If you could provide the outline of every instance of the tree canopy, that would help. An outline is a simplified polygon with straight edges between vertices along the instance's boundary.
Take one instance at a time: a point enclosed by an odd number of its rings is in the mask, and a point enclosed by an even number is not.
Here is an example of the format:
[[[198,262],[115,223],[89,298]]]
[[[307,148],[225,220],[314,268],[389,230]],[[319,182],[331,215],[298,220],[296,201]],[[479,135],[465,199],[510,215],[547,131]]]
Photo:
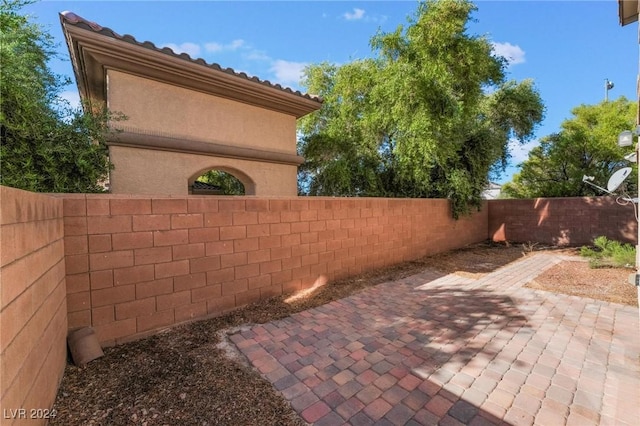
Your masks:
[[[582,177],[586,175],[595,177],[593,182],[604,188],[610,176],[616,169],[631,165],[623,157],[631,152],[632,148],[620,148],[617,144],[618,135],[621,131],[634,129],[638,104],[621,97],[617,100],[591,105],[580,105],[571,111],[572,117],[564,121],[559,132],[542,138],[540,145],[531,150],[527,160],[522,163],[520,173],[514,175],[512,182],[503,186],[503,192],[508,196],[519,198],[585,196],[604,195],[601,191],[583,182]],[[632,187],[636,188],[637,174],[633,173],[629,181]]]
[[[110,167],[104,137],[110,115],[105,110],[83,112],[81,108],[73,108],[59,95],[70,80],[52,72],[47,64],[55,55],[55,46],[52,36],[20,12],[23,7],[33,1],[7,0],[0,3],[0,62],[2,66],[2,77],[0,81],[0,132],[2,139],[0,150],[1,171],[0,184],[38,192],[92,192],[101,191],[100,181],[106,178]]]
[[[210,170],[198,178],[197,180],[203,182],[219,187],[221,195],[245,195],[245,188],[241,181],[231,174],[220,170]]]
[[[299,152],[306,159],[299,172],[299,193],[313,195],[353,196],[422,197],[449,198],[454,217],[480,206],[480,195],[487,183],[490,172],[504,168],[509,157],[508,142],[513,139],[525,141],[532,137],[535,125],[543,118],[543,102],[531,81],[506,81],[507,60],[493,53],[491,41],[486,37],[468,34],[467,25],[476,7],[470,2],[458,0],[428,0],[419,4],[414,17],[391,33],[379,32],[371,38],[373,57],[340,65],[321,63],[307,67],[303,84],[309,92],[319,95],[325,100],[322,109],[300,120]]]

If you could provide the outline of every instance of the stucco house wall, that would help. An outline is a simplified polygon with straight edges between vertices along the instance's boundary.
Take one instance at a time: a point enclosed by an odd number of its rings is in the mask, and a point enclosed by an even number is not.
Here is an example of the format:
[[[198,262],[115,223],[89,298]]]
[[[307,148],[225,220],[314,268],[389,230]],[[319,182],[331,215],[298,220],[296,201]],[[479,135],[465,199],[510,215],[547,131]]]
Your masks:
[[[272,196],[295,196],[297,192],[297,167],[292,165],[252,161],[248,160],[155,150],[141,149],[123,146],[110,146],[110,159],[119,166],[111,172],[111,192],[118,194],[152,194],[184,195],[188,193],[188,187],[194,180],[205,172],[212,169],[227,171],[244,183],[246,195],[257,195],[268,193]],[[150,168],[163,171],[156,175],[152,175]]]
[[[114,132],[108,136],[110,159],[114,166],[110,181],[110,192],[120,194],[142,194],[187,195],[194,180],[208,170],[216,169],[231,173],[245,185],[245,195],[276,196],[297,196],[297,167],[305,160],[296,153],[296,120],[320,108],[321,99],[212,64],[146,42],[142,43],[127,35],[122,36],[107,28],[69,12],[63,12],[60,18],[69,49],[81,97],[88,108],[102,108],[105,104],[111,112],[124,114],[126,120],[112,120],[111,125]]]
[[[197,140],[207,142],[225,143],[230,145],[292,154],[296,155],[296,120],[294,116],[219,97],[121,72],[108,70],[108,106],[110,110],[123,112],[127,117],[127,121],[115,124],[140,133],[162,134],[182,137],[186,140]]]

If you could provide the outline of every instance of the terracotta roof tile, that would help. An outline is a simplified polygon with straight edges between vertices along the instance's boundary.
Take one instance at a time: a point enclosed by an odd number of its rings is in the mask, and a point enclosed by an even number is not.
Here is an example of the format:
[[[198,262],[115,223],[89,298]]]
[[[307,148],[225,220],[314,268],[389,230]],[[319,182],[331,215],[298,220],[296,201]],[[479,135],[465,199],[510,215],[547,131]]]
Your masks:
[[[231,68],[224,68],[216,63],[207,63],[204,59],[200,58],[195,59],[186,53],[182,53],[178,54],[168,47],[159,48],[153,43],[149,41],[140,42],[130,35],[120,35],[108,27],[104,27],[95,22],[90,21],[70,11],[63,11],[60,15],[62,21],[75,26],[98,33],[105,36],[159,52],[213,69],[231,75],[262,84],[262,85],[276,89],[308,99],[320,102],[323,100],[319,97],[293,90],[276,83],[272,83],[267,80],[262,80],[255,76],[251,77],[243,72],[237,72]]]

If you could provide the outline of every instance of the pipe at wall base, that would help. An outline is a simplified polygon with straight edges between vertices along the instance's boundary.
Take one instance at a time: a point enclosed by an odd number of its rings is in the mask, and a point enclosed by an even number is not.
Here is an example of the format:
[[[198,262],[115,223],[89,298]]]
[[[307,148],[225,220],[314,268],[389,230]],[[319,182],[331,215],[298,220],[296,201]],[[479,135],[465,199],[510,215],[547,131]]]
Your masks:
[[[94,330],[90,327],[84,327],[70,332],[67,339],[72,358],[75,365],[82,367],[91,361],[104,356],[104,353],[100,345]]]

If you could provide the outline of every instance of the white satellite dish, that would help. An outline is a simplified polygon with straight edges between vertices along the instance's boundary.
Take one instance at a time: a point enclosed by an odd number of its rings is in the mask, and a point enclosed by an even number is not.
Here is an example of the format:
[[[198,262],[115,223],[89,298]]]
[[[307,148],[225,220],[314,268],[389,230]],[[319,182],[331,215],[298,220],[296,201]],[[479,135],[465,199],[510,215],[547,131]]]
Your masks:
[[[607,184],[607,189],[610,193],[615,191],[632,172],[632,167],[626,167],[620,169],[613,173],[609,180]]]

